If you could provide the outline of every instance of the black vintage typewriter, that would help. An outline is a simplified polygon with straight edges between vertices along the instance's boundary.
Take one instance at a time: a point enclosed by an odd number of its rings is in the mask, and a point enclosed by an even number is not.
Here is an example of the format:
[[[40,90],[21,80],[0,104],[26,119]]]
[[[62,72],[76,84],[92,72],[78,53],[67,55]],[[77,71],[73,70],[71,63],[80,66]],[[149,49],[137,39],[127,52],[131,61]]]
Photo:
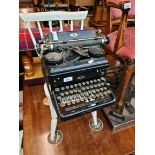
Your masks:
[[[112,104],[115,102],[115,97],[112,91],[110,90],[109,85],[104,77],[108,66],[108,62],[104,55],[104,51],[102,47],[104,43],[105,45],[109,41],[107,37],[103,37],[97,36],[95,30],[78,30],[80,31],[60,32],[54,32],[44,36],[44,40],[42,42],[43,47],[42,54],[42,70],[50,93],[53,104],[59,117],[63,120],[65,120],[88,113]]]

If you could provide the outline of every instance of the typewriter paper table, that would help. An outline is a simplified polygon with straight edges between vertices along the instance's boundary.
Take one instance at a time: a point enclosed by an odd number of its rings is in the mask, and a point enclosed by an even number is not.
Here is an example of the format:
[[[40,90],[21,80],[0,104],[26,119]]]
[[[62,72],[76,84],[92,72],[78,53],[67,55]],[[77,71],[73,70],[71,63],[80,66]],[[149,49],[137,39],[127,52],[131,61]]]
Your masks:
[[[101,131],[97,132],[93,132],[88,126],[89,121],[92,117],[90,113],[67,121],[59,121],[58,119],[57,129],[63,131],[63,138],[62,142],[58,145],[52,145],[48,142],[47,138],[50,132],[51,116],[49,106],[44,105],[42,102],[45,96],[43,85],[35,85],[31,86],[24,86],[24,130],[23,144],[24,150],[24,155],[83,155],[92,155],[96,154],[103,155],[123,155],[133,151],[134,149],[134,127],[121,131],[117,133],[112,133],[111,129],[108,123],[105,119],[100,111],[98,111],[98,117],[104,122],[104,127]]]

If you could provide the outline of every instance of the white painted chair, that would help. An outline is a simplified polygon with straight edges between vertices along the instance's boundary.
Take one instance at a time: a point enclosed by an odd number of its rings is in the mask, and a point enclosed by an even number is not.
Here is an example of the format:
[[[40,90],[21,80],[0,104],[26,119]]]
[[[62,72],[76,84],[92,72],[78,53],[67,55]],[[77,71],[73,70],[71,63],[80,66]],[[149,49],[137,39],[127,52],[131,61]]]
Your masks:
[[[27,27],[33,43],[34,44],[34,48],[37,49],[37,43],[30,26],[30,22],[36,22],[39,30],[40,35],[41,39],[43,37],[43,33],[40,22],[47,21],[48,21],[49,25],[50,32],[53,32],[52,22],[55,21],[59,21],[60,25],[60,30],[58,31],[63,31],[63,21],[67,20],[70,21],[70,31],[73,31],[74,25],[74,21],[77,20],[81,21],[81,24],[80,29],[83,30],[84,26],[84,20],[86,17],[88,13],[88,11],[79,11],[75,12],[59,11],[53,11],[51,12],[44,12],[26,13],[20,13],[20,19],[25,23]]]
[[[55,11],[51,12],[46,12],[28,13],[20,13],[20,18],[24,21],[27,26],[29,32],[33,43],[36,50],[37,50],[37,43],[30,27],[30,22],[37,22],[38,27],[40,34],[41,39],[43,37],[43,33],[40,22],[44,21],[48,21],[49,25],[50,32],[55,32],[53,31],[52,22],[55,21],[59,21],[60,25],[60,30],[58,31],[62,31],[64,30],[63,25],[63,21],[66,20],[70,21],[70,31],[73,31],[74,29],[74,21],[76,20],[80,20],[81,22],[81,24],[80,29],[83,30],[84,26],[84,20],[86,17],[88,13],[88,11],[67,12],[65,12],[67,11]],[[51,120],[51,131],[49,137],[49,142],[53,144],[60,143],[62,139],[62,132],[58,130],[56,132],[57,120],[58,116],[57,115],[51,100],[50,96],[46,83],[44,85],[44,91],[49,103],[51,114],[52,119]],[[94,123],[94,129],[98,124],[97,113],[95,110],[92,114],[93,120],[91,120],[90,124]],[[58,138],[57,140],[55,135],[59,135],[59,140]],[[39,54],[37,55],[41,57]]]

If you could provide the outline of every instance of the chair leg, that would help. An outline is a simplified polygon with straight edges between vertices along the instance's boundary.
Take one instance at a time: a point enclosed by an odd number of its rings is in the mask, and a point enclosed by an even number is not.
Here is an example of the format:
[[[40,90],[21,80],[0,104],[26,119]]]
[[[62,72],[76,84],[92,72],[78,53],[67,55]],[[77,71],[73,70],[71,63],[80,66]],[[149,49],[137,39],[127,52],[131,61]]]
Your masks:
[[[125,97],[129,82],[131,78],[134,71],[135,65],[134,59],[126,59],[124,68],[123,75],[122,79],[118,87],[116,96],[116,100],[115,111],[120,114],[122,114],[124,107]]]
[[[51,116],[52,117],[51,120],[51,125],[50,134],[48,136],[48,140],[50,144],[58,144],[62,141],[63,135],[61,131],[60,130],[56,130],[58,117],[52,102],[48,89],[46,83],[44,85],[44,89],[46,97],[47,97],[50,108]]]
[[[90,126],[91,130],[95,131],[99,131],[103,128],[103,124],[101,120],[98,118],[97,117],[97,111],[93,111],[92,113],[91,111],[92,116],[92,120],[91,118],[89,122],[89,128]]]

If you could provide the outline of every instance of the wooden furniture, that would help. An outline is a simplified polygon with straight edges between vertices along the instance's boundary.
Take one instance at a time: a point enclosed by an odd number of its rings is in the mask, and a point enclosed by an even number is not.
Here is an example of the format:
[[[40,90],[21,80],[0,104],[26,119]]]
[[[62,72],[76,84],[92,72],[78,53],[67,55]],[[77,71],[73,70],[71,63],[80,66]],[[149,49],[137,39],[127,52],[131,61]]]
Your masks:
[[[102,29],[101,30],[103,34],[107,34],[108,30],[107,32],[107,10],[105,2],[105,0],[96,0],[95,6],[95,10],[93,19],[94,20],[90,21],[90,26],[94,27],[98,29]]]
[[[129,11],[132,16],[134,19],[134,7],[133,10],[134,4],[134,0],[129,0],[125,1],[119,0],[107,0],[107,7],[114,7],[120,9],[122,12],[121,19],[118,31],[113,32],[108,35],[110,40],[110,44],[106,46],[105,47],[106,52],[113,58],[113,63],[111,67],[119,66],[118,65],[123,67],[123,71],[121,80],[119,84],[116,96],[116,102],[115,107],[112,113],[117,115],[122,115],[124,109],[124,105],[126,97],[127,90],[129,83],[134,72],[135,64],[135,31],[134,27],[128,27],[126,28]],[[111,121],[112,126],[115,128],[111,119],[111,116],[109,115],[109,111],[106,111],[107,116]],[[126,118],[127,122],[132,122],[134,120],[134,116],[132,115],[131,119],[133,120],[131,121],[129,117],[127,120]],[[124,119],[120,124],[125,124],[125,123]]]
[[[33,85],[31,86],[24,86],[24,112],[23,145],[24,155],[83,155],[124,155],[134,151],[135,146],[134,141],[135,134],[134,133],[134,127],[122,131],[116,132],[112,132],[106,119],[105,119],[100,111],[98,111],[98,117],[103,120],[104,124],[103,130],[94,133],[88,127],[88,122],[91,117],[90,113],[82,116],[83,117],[78,117],[69,121],[63,122],[65,121],[58,121],[58,129],[62,130],[64,134],[62,143],[58,145],[53,145],[49,144],[47,138],[50,131],[50,124],[51,118],[49,106],[42,104],[42,101],[45,96],[44,92],[43,85]]]
[[[116,30],[118,30],[119,25],[121,21],[122,12],[120,8],[119,10],[117,7],[114,7],[115,3],[113,6],[109,5],[109,3],[111,4],[114,2],[112,1],[107,1],[106,5],[105,3],[107,10],[107,32],[108,34]],[[128,20],[127,25],[131,26],[130,25],[134,24],[135,16],[134,12],[135,12],[134,0],[131,0],[131,5],[132,3],[131,10],[130,8],[128,15],[127,20],[127,22]],[[119,4],[119,1],[118,2]]]

